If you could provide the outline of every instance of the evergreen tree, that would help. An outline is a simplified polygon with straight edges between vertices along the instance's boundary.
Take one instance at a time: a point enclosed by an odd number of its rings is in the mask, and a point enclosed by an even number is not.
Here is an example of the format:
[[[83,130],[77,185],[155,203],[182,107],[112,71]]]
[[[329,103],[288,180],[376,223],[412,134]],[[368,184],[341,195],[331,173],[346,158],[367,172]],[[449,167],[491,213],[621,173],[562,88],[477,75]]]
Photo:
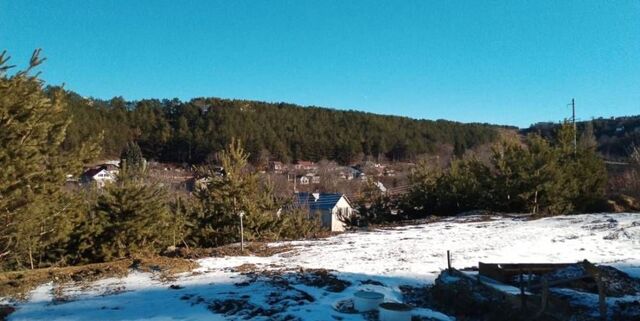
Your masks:
[[[396,204],[394,204],[389,196],[384,194],[372,179],[368,179],[362,191],[362,195],[357,204],[359,225],[375,224],[379,224],[396,220],[399,220],[406,217],[398,215],[392,215],[391,211]]]
[[[167,202],[168,196],[163,188],[143,183],[139,181],[130,179],[125,179],[114,184],[107,186],[103,192],[99,195],[93,212],[77,230],[74,234],[75,238],[72,243],[72,248],[78,251],[81,259],[88,262],[105,261],[138,255],[156,254],[164,250],[167,246],[175,244],[176,235],[181,232],[173,230],[175,222],[171,215]]]
[[[64,192],[63,188],[67,175],[79,173],[83,163],[89,161],[98,151],[96,140],[86,140],[68,152],[61,148],[70,122],[68,118],[62,91],[56,90],[49,95],[43,89],[43,82],[29,73],[44,60],[39,58],[40,50],[35,50],[28,68],[11,75],[6,74],[10,68],[7,64],[8,58],[5,53],[0,54],[0,167],[0,247],[0,268],[19,268],[27,266],[32,268],[48,263],[55,258],[49,257],[57,251],[49,251],[54,245],[64,241],[73,227],[70,223],[76,209],[74,197]]]
[[[199,214],[197,231],[195,231],[193,237],[196,243],[205,246],[215,246],[239,240],[239,212],[246,213],[245,221],[249,222],[261,215],[257,201],[259,190],[257,174],[247,171],[248,159],[249,155],[245,153],[239,142],[234,140],[225,151],[221,152],[219,157],[223,170],[222,176],[214,165],[209,165],[199,169],[207,181],[205,186],[197,191],[196,196],[200,202],[201,210]],[[252,234],[250,224],[247,225],[245,236]]]
[[[442,215],[448,215],[474,209],[483,209],[510,212],[527,212],[541,215],[550,214],[561,214],[583,211],[598,210],[598,206],[602,206],[604,198],[604,186],[607,180],[604,164],[593,147],[575,149],[573,142],[573,126],[567,123],[559,128],[553,145],[548,141],[537,135],[528,135],[525,147],[515,143],[503,143],[493,148],[490,166],[475,159],[454,160],[447,171],[434,171],[420,163],[410,178],[413,186],[407,198],[407,211],[425,214],[431,212]]]
[[[146,176],[147,172],[147,163],[143,156],[140,148],[137,143],[133,142],[129,142],[121,153],[120,162],[121,171],[120,175],[124,178],[141,178]]]

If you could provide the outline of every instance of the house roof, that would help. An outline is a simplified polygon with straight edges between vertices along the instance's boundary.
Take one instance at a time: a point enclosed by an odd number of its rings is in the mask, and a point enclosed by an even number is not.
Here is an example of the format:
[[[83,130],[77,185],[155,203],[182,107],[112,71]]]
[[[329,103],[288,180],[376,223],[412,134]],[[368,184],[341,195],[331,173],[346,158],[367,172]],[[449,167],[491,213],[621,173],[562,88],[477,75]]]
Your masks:
[[[91,168],[86,171],[82,174],[82,176],[91,178],[95,176],[102,171],[106,169],[100,165],[99,167]]]
[[[317,200],[313,193],[300,192],[295,194],[294,200],[294,204],[298,207],[303,207],[307,208],[311,211],[320,210],[330,210],[334,208],[343,196],[347,202],[350,203],[344,194],[338,193],[314,193],[318,196]]]

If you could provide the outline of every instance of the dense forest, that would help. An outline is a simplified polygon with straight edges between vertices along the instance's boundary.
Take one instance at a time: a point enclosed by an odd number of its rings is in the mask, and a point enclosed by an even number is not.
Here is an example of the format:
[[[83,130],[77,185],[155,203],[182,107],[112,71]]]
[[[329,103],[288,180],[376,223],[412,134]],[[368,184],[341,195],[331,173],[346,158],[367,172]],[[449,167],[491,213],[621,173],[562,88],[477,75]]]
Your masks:
[[[596,139],[598,152],[609,159],[614,159],[627,158],[632,152],[634,146],[640,146],[640,116],[627,116],[629,117],[603,118],[596,118],[589,121],[577,122],[578,132],[586,133],[585,135],[594,135]],[[546,138],[550,138],[560,125],[559,123],[539,123],[521,131],[525,134],[530,133],[536,133]]]
[[[422,154],[435,152],[442,145],[453,146],[456,155],[462,155],[466,149],[495,141],[497,137],[497,127],[484,124],[465,124],[441,120],[436,121],[411,119],[405,117],[385,116],[355,111],[345,111],[314,107],[302,107],[290,104],[208,98],[197,98],[190,101],[150,99],[132,102],[119,97],[107,101],[84,98],[73,92],[66,92],[65,97],[73,121],[70,126],[63,146],[70,150],[80,145],[88,138],[103,134],[102,152],[104,157],[118,156],[128,141],[136,141],[140,146],[146,158],[159,161],[196,164],[205,162],[230,143],[233,137],[243,142],[254,163],[266,159],[285,161],[329,159],[348,164],[363,156],[384,157],[391,160],[408,160]],[[58,88],[49,88],[50,93]]]

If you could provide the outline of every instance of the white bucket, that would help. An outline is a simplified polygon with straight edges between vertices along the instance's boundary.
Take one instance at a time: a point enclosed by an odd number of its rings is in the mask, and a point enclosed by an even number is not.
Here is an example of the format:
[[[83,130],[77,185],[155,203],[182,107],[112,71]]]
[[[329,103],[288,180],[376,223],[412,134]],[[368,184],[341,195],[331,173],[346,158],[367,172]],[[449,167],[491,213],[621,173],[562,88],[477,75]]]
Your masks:
[[[354,294],[354,309],[359,312],[365,312],[369,311],[376,310],[380,304],[384,301],[384,296],[382,293],[370,291],[359,291]]]
[[[402,303],[388,302],[383,303],[379,304],[379,321],[411,321],[412,316],[411,313],[412,307],[408,305]]]

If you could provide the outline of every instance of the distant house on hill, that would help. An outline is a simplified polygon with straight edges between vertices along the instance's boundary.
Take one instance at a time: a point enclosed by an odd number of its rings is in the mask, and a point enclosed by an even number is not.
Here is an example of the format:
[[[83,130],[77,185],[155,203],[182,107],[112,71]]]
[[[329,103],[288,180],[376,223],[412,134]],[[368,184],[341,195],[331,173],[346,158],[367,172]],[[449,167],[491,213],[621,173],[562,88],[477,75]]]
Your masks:
[[[317,164],[311,161],[297,161],[294,165],[294,169],[297,170],[317,170],[318,168]]]
[[[284,172],[286,168],[286,166],[281,162],[277,161],[273,161],[269,163],[269,167],[270,171],[274,172],[279,174]]]
[[[102,188],[108,183],[114,182],[119,172],[119,166],[112,164],[104,164],[91,168],[87,169],[81,176],[80,181],[82,184],[86,184],[95,183],[98,188]]]
[[[328,229],[331,231],[340,232],[346,230],[346,225],[342,218],[350,217],[354,214],[354,210],[348,198],[344,194],[338,193],[306,193],[302,192],[295,194],[294,203],[294,207],[305,209],[309,211],[309,213],[319,215],[323,227]]]
[[[308,176],[304,175],[299,175],[298,177],[297,175],[298,184],[303,185],[309,185],[310,183],[310,178]]]

